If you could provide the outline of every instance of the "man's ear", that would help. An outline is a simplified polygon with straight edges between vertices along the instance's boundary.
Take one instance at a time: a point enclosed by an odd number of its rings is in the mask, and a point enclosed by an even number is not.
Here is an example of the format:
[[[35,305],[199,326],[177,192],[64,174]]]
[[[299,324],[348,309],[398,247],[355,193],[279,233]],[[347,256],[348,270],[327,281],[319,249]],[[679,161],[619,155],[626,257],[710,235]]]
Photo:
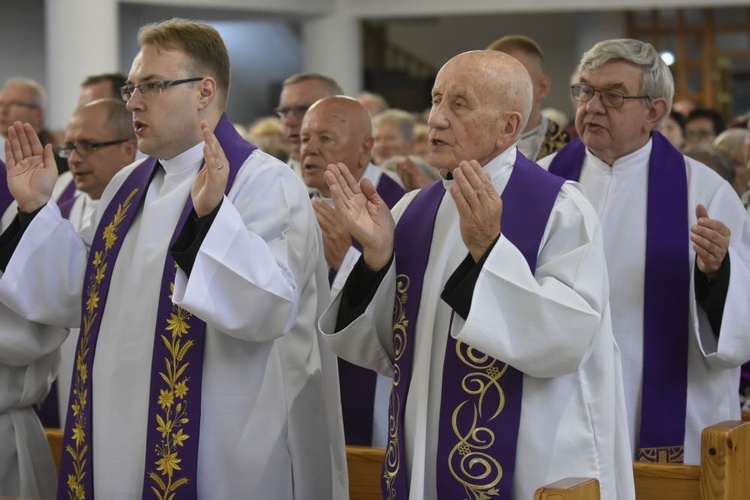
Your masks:
[[[516,111],[507,111],[503,118],[505,122],[497,138],[496,143],[499,150],[505,150],[516,141],[522,132],[522,128],[521,128],[523,119],[521,113]]]
[[[661,123],[664,118],[669,112],[669,108],[666,99],[662,98],[651,99],[649,106],[649,111],[644,125],[648,130],[649,132],[657,128]]]
[[[363,168],[367,166],[371,160],[372,156],[372,151],[374,144],[374,138],[370,135],[362,144],[360,154],[360,161],[364,166]]]
[[[543,74],[537,83],[538,91],[538,101],[542,101],[547,98],[551,91],[552,85],[551,80],[547,74]]]
[[[198,82],[198,87],[200,92],[200,96],[199,100],[200,104],[200,109],[203,109],[213,102],[217,95],[217,84],[214,78],[209,76]]]

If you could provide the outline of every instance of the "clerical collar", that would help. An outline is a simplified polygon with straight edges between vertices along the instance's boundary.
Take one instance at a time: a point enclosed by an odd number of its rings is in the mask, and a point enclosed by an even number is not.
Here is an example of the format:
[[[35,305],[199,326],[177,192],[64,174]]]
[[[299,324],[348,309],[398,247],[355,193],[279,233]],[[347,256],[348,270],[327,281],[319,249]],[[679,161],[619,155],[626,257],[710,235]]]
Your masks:
[[[201,142],[172,158],[168,160],[160,159],[159,162],[167,173],[178,173],[187,169],[195,167],[196,164],[200,164],[203,159],[203,150],[204,142]]]
[[[517,149],[515,145],[512,145],[489,162],[482,168],[485,173],[488,173],[493,181],[507,170],[510,169],[516,160]],[[447,189],[452,182],[453,184],[453,176],[451,172],[445,169],[439,169],[438,172],[446,188]]]
[[[621,169],[640,166],[647,165],[650,157],[652,146],[652,139],[650,139],[642,147],[615,160],[615,162],[611,165],[598,157],[592,151],[587,148],[586,151],[587,155],[592,159],[594,164],[606,169],[609,170],[616,168]]]

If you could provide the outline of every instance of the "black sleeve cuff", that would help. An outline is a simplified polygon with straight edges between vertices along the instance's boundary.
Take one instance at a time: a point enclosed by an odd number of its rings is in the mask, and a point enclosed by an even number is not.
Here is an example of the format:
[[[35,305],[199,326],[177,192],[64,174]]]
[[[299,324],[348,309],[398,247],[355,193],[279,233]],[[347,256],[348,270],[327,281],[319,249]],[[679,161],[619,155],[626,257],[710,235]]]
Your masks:
[[[7,229],[0,236],[0,270],[5,271],[9,262],[25,231],[38,213],[42,210],[43,206],[35,211],[30,213],[19,212]]]
[[[727,253],[721,265],[713,282],[709,282],[705,274],[698,269],[696,261],[694,276],[694,285],[696,300],[699,306],[706,312],[712,329],[717,338],[719,337],[726,298],[727,297],[730,277],[730,260],[729,253]]]
[[[392,255],[388,263],[379,271],[373,271],[364,263],[363,256],[360,257],[347,278],[346,282],[341,292],[341,300],[336,323],[335,331],[340,331],[349,325],[357,318],[362,315],[373,298],[377,290],[392,264],[394,256]]]
[[[471,302],[478,277],[489,255],[500,237],[499,235],[478,262],[474,262],[470,253],[453,273],[447,281],[443,291],[441,297],[455,312],[465,320],[469,314]]]
[[[170,250],[171,253],[176,263],[182,270],[189,277],[199,250],[205,238],[213,223],[224,200],[210,213],[203,217],[198,217],[196,211],[192,210],[187,219],[180,234]]]

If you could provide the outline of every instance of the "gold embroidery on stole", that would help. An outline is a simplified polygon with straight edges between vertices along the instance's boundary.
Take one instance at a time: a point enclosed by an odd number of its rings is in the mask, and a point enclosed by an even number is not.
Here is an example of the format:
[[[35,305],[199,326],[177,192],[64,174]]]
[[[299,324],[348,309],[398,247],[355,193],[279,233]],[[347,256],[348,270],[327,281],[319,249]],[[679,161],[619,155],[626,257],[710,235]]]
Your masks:
[[[492,446],[495,440],[495,435],[491,428],[484,425],[494,419],[504,410],[505,396],[500,380],[508,369],[508,364],[501,364],[495,359],[461,342],[456,342],[456,354],[460,361],[474,370],[463,378],[461,386],[467,398],[455,408],[452,414],[452,429],[458,440],[449,454],[448,463],[451,473],[456,480],[463,485],[468,497],[475,500],[485,500],[494,496],[499,496],[498,484],[503,474],[502,466],[492,455],[483,452]],[[468,412],[470,419],[463,418],[464,422],[471,421],[471,426],[467,429],[461,429],[459,423],[459,415]],[[492,391],[499,402],[496,407],[489,405],[487,396]]]
[[[169,357],[164,358],[165,371],[159,373],[166,385],[166,390],[160,388],[157,401],[164,414],[157,414],[155,422],[162,438],[156,446],[156,453],[160,458],[154,463],[156,470],[149,471],[148,476],[157,486],[151,485],[151,489],[159,500],[173,499],[178,488],[188,483],[189,479],[184,476],[178,478],[175,471],[182,470],[180,466],[179,450],[190,437],[181,427],[189,422],[187,393],[189,389],[189,377],[181,377],[190,363],[184,361],[185,354],[194,346],[195,341],[189,337],[183,344],[182,337],[188,335],[190,327],[189,321],[192,315],[180,307],[175,305],[165,328],[169,336],[162,334],[161,338],[169,353]],[[170,283],[170,293],[174,292],[174,283]]]
[[[639,448],[638,453],[637,461],[652,463],[673,463],[682,464],[684,461],[684,446],[669,446],[665,447],[659,447]]]
[[[105,277],[107,272],[111,272],[109,257],[109,251],[114,245],[118,237],[118,230],[128,212],[132,207],[132,199],[140,189],[134,188],[123,203],[119,204],[112,221],[104,228],[102,235],[105,251],[94,251],[92,263],[94,267],[94,273],[89,276],[89,281],[86,288],[86,310],[82,320],[81,339],[77,348],[73,383],[73,400],[71,407],[74,420],[72,427],[72,435],[75,447],[68,445],[65,450],[72,458],[74,474],[69,474],[67,478],[68,498],[85,499],[85,491],[82,484],[85,474],[84,468],[87,461],[92,459],[89,454],[90,446],[84,430],[86,426],[84,410],[91,400],[85,385],[89,375],[90,367],[85,361],[90,348],[91,329],[96,318],[101,312],[101,306],[99,294],[101,283]]]
[[[393,339],[395,351],[395,358],[393,378],[393,387],[390,398],[389,425],[389,430],[388,434],[389,440],[384,459],[384,477],[386,485],[386,495],[389,500],[395,498],[396,494],[393,484],[400,469],[400,443],[398,437],[402,404],[396,390],[401,382],[401,371],[398,363],[405,351],[408,342],[407,333],[408,320],[406,318],[405,305],[408,299],[407,292],[410,286],[410,278],[404,274],[399,274],[396,279],[396,299],[394,304],[393,321]]]

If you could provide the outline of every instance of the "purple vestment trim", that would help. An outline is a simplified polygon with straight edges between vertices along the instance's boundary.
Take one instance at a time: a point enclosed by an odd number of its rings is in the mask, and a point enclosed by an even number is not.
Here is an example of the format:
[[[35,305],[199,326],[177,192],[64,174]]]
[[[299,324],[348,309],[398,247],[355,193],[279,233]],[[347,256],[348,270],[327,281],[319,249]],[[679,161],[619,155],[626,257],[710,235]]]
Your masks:
[[[1,179],[0,184],[0,216],[2,216],[10,205],[11,205],[14,199],[9,190],[7,182],[7,175],[6,164],[0,159],[0,175]]]
[[[687,393],[690,272],[687,185],[687,177],[684,157],[658,132],[653,132],[648,174],[647,219],[644,301],[644,359],[639,447],[636,459],[641,461],[683,463]],[[550,171],[573,180],[578,180],[585,155],[585,145],[578,139],[558,153],[550,165]]]
[[[56,201],[60,210],[62,217],[66,219],[69,219],[71,211],[75,201],[75,194],[76,188],[74,180],[71,180],[64,190],[61,194]]]
[[[151,394],[148,421],[149,430],[143,497],[161,496],[170,499],[181,486],[188,486],[177,494],[181,498],[197,498],[196,487],[200,413],[200,386],[203,356],[202,342],[205,336],[205,323],[173,305],[171,297],[175,267],[171,254],[167,252],[156,326],[154,359],[152,363]],[[92,423],[92,371],[97,337],[116,259],[123,240],[135,216],[152,177],[157,160],[149,157],[130,174],[107,207],[96,232],[89,255],[90,259],[86,272],[81,331],[76,352],[76,361],[65,432],[65,444],[57,498],[93,498]],[[229,161],[230,174],[226,190],[230,189],[237,172],[254,148],[239,136],[227,118],[223,116],[216,129],[215,133]],[[192,208],[192,201],[189,195],[173,237],[174,241]],[[173,406],[178,417],[165,420],[159,411]],[[172,394],[167,394],[159,387],[163,382],[169,384],[171,376],[173,384]],[[170,441],[169,447],[158,447],[163,437]],[[159,370],[165,367],[170,376],[163,376]],[[172,362],[172,366],[165,366],[158,361]],[[181,471],[182,477],[175,478],[175,471]],[[188,380],[190,384],[189,405],[187,389]],[[172,336],[171,343],[163,334]],[[185,342],[175,350],[180,341]],[[157,486],[151,487],[149,479]]]
[[[372,446],[373,436],[373,417],[375,393],[377,380],[376,372],[353,364],[339,358],[338,361],[341,401],[346,444],[353,445]],[[386,174],[381,174],[376,191],[390,209],[406,194],[404,189]],[[353,240],[352,245],[361,252],[362,248],[358,241]],[[332,270],[329,274],[329,282],[332,283],[336,272]]]
[[[507,364],[489,357],[465,344],[458,342],[449,334],[445,358],[442,384],[438,450],[436,460],[437,489],[439,497],[444,499],[486,497],[510,498],[513,482],[518,431],[520,420],[523,374]],[[436,182],[417,195],[403,214],[396,229],[397,300],[394,315],[394,342],[397,348],[393,392],[391,398],[391,426],[395,426],[384,463],[384,495],[389,498],[409,498],[404,458],[403,411],[411,374],[416,316],[438,208],[444,193],[442,182]],[[539,246],[563,179],[550,175],[519,152],[509,182],[502,194],[503,204],[502,233],[522,252],[533,274]],[[410,307],[406,307],[407,296]]]

